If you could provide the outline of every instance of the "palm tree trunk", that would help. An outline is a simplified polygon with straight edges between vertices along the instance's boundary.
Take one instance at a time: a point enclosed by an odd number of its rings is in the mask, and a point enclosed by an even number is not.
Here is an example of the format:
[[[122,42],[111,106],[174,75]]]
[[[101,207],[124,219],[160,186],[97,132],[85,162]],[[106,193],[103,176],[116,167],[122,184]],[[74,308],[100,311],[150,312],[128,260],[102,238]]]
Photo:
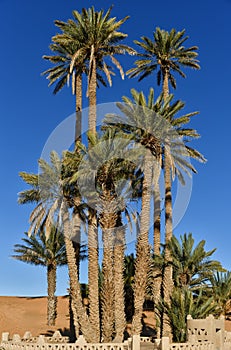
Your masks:
[[[114,278],[113,276],[114,284],[114,307],[115,331],[116,333],[115,338],[116,342],[122,342],[125,328],[126,324],[125,307],[124,279],[124,261],[125,239],[125,230],[122,224],[121,213],[118,214],[117,227],[115,232],[114,253],[114,260],[113,264]]]
[[[102,270],[103,280],[101,294],[102,318],[102,340],[105,342],[110,342],[112,339],[114,331],[114,321],[115,303],[114,274],[113,270],[114,268],[114,259],[113,255],[114,251],[114,241],[113,237],[117,221],[117,209],[115,203],[114,196],[112,196],[110,190],[104,189],[102,196],[101,195],[102,213],[99,219],[103,234],[103,257]],[[104,171],[106,172],[106,168]]]
[[[66,249],[68,268],[70,283],[70,292],[72,303],[73,310],[73,314],[74,318],[78,315],[78,320],[75,320],[74,324],[79,323],[82,333],[87,341],[90,341],[90,336],[93,332],[90,326],[87,314],[82,302],[80,286],[77,276],[78,276],[78,272],[76,262],[75,252],[71,238],[70,220],[69,215],[68,208],[65,202],[63,202],[61,211],[62,219],[64,230],[64,236]],[[77,331],[78,333],[78,328]]]
[[[144,165],[144,178],[143,182],[142,203],[142,208],[140,224],[140,230],[139,235],[137,240],[136,251],[135,273],[134,280],[134,314],[132,322],[132,328],[131,330],[133,335],[135,334],[139,335],[142,330],[142,322],[143,306],[145,299],[148,273],[150,264],[150,251],[148,241],[149,230],[150,224],[150,212],[151,190],[150,186],[152,182],[152,158],[151,154],[148,149],[145,156]]]
[[[92,342],[96,342],[96,343],[100,341],[100,328],[99,305],[99,286],[98,281],[99,283],[98,250],[98,240],[97,221],[96,216],[94,211],[90,220],[89,218],[88,231],[88,275],[89,297],[88,295],[89,301],[89,317],[91,326],[93,330]]]
[[[161,220],[160,216],[161,212],[161,207],[160,209],[161,204],[160,197],[160,193],[159,184],[157,184],[155,185],[154,194],[154,255],[156,256],[160,256],[160,246],[161,238],[160,236]]]
[[[171,178],[170,151],[167,139],[164,146],[164,168],[165,190],[165,248],[167,243],[171,238],[173,233],[172,232],[172,198],[171,185],[172,187]],[[166,263],[170,261],[170,253],[166,247],[165,250],[165,266],[163,280],[163,287],[162,285],[164,301],[170,305],[170,297],[172,292],[173,284],[172,268],[168,263],[166,267]],[[162,336],[167,336],[171,338],[172,336],[171,329],[168,317],[165,313],[163,316],[163,323],[161,328]],[[163,72],[163,87],[164,100],[165,102],[169,95],[169,89],[168,82],[169,74],[168,70]]]
[[[159,184],[160,179],[161,167],[162,160],[161,149],[160,145],[157,145],[158,152],[157,156],[157,160],[153,166],[153,181],[154,189],[153,193],[154,205],[154,228],[153,245],[153,249],[154,257],[160,257],[161,235],[161,210],[160,187],[160,182]],[[152,292],[154,303],[154,312],[156,324],[157,337],[160,337],[160,328],[158,324],[158,315],[157,306],[160,301],[161,295],[161,285],[162,281],[160,268],[154,263],[152,273]]]
[[[113,276],[113,248],[112,229],[108,228],[110,229],[103,230],[103,247],[104,245],[103,254],[103,258],[102,269],[103,279],[101,295],[102,317],[102,342],[111,342],[112,340],[114,329],[114,302],[115,296]]]
[[[161,210],[160,205],[161,207],[160,192],[159,183],[158,181],[155,185],[154,190],[154,239],[153,237],[154,243],[154,248],[153,253],[154,251],[154,257],[156,257],[160,256],[161,233],[160,231],[161,227]],[[157,334],[157,338],[161,337],[160,336],[160,328],[158,324],[158,311],[156,307],[160,301],[161,297],[161,282],[162,284],[161,272],[159,268],[154,264],[152,274],[153,282],[152,287],[152,292],[154,303],[154,310],[156,325]]]
[[[93,210],[91,217],[88,223],[88,273],[89,295],[89,311],[91,327],[93,327],[94,333],[92,338],[94,342],[99,342],[100,338],[100,334],[99,297],[99,287],[98,282],[99,282],[98,259],[98,227],[97,223],[96,212]],[[97,88],[96,65],[96,61],[93,53],[91,69],[90,76],[88,80],[89,111],[88,120],[88,131],[96,134],[96,94]],[[94,49],[92,46],[92,53]]]
[[[165,153],[165,211],[165,252],[164,250],[165,265],[163,281],[163,285],[164,301],[168,304],[170,304],[170,299],[172,292],[173,286],[172,265],[168,264],[171,260],[171,255],[169,250],[166,245],[172,237],[172,204],[171,181],[171,169],[169,159],[169,152],[168,145],[165,145],[164,151]],[[163,321],[163,325],[162,336],[166,336],[171,338],[171,328],[169,324],[168,316],[164,314]]]
[[[76,108],[76,113],[75,134],[75,151],[78,152],[77,144],[80,140],[81,143],[82,121],[82,75],[77,74],[75,82]],[[74,201],[74,204],[75,208],[74,208],[72,221],[73,225],[73,234],[74,232],[73,242],[75,250],[77,267],[78,267],[78,271],[79,273],[80,259],[80,253],[81,231],[81,221],[77,208],[81,201],[80,197],[76,197]]]
[[[168,69],[164,69],[162,73],[163,73],[163,88],[162,86],[163,91],[163,95],[164,101],[166,101],[169,95],[169,81],[168,83],[169,75],[169,71]]]
[[[88,127],[89,131],[93,132],[94,134],[96,131],[96,94],[97,86],[96,67],[96,62],[95,57],[93,57],[92,62],[92,68],[91,75],[89,81],[89,114]]]
[[[80,202],[81,201],[79,197],[76,197],[75,200],[75,206],[73,211],[72,220],[72,230],[73,234],[72,241],[75,251],[76,262],[77,266],[78,274],[77,278],[79,279],[79,275],[80,259],[80,255],[81,237],[81,219],[78,212],[77,207],[79,206]]]
[[[73,236],[72,240],[75,252],[76,262],[78,274],[77,278],[79,279],[80,257],[80,253],[81,231],[81,220],[77,208],[81,201],[81,197],[75,197],[74,202],[74,207],[72,221]],[[78,142],[81,142],[82,122],[82,75],[76,75],[75,85],[76,105],[75,107],[76,111],[75,134],[75,151],[78,152],[78,148],[77,146]],[[77,321],[78,317],[76,311],[74,307],[72,307],[73,301],[70,294],[70,309],[72,310],[70,313],[70,329],[74,329],[75,334],[72,339],[78,338],[79,334],[79,325]]]
[[[75,133],[75,147],[78,141],[81,141],[82,125],[82,75],[77,75],[76,80],[75,92],[76,94],[76,107],[75,105],[76,110],[76,114]]]
[[[57,297],[55,296],[56,286],[56,265],[54,264],[49,264],[47,267],[47,277],[48,293],[47,312],[47,325],[55,325],[55,321],[57,316]]]

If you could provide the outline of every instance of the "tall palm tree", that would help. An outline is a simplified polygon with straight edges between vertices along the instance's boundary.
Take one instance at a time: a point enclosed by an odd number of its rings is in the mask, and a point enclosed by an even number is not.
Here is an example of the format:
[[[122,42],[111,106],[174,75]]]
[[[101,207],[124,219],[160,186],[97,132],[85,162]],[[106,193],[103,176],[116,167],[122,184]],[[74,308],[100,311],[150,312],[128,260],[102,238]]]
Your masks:
[[[147,103],[143,94],[138,94],[135,90],[131,90],[136,103],[125,97],[123,99],[126,104],[118,104],[118,107],[122,110],[125,115],[125,120],[119,118],[108,116],[105,121],[105,122],[113,127],[116,125],[125,132],[131,134],[133,139],[144,145],[143,154],[143,168],[142,168],[144,176],[142,184],[142,210],[140,220],[140,228],[137,241],[134,283],[134,314],[132,324],[132,334],[140,334],[142,327],[141,321],[145,296],[149,266],[150,250],[148,240],[150,223],[149,219],[150,215],[151,186],[152,182],[152,168],[153,160],[156,156],[156,152],[158,140],[150,128],[151,123],[151,119],[153,119],[153,111],[146,107]],[[148,103],[150,108],[153,103],[153,90],[150,94]],[[152,126],[155,124],[152,121]]]
[[[133,140],[139,143],[149,150],[152,155],[148,168],[149,170],[155,165],[155,174],[154,181],[155,195],[157,191],[160,171],[162,164],[162,146],[165,142],[166,136],[170,135],[171,139],[170,153],[172,166],[172,172],[177,175],[182,183],[184,179],[183,173],[196,172],[196,170],[187,159],[188,155],[199,160],[204,160],[203,156],[197,151],[187,145],[188,141],[198,136],[197,131],[184,127],[189,122],[191,117],[197,113],[193,112],[176,118],[176,114],[182,110],[185,104],[180,101],[172,103],[173,95],[168,96],[167,101],[163,104],[163,95],[160,95],[154,102],[154,92],[151,88],[147,101],[143,93],[131,90],[133,100],[123,96],[124,104],[118,103],[118,107],[123,112],[123,116],[108,116],[104,121],[112,127],[117,127],[130,135]],[[139,277],[136,284],[140,287],[142,281],[145,286],[148,270],[148,262],[141,264],[140,268],[136,265],[136,271],[141,269],[144,278]],[[154,288],[153,295],[157,294],[156,299],[157,304],[160,297],[160,281],[158,281],[159,286]],[[135,288],[135,292],[140,297],[139,305],[144,302],[144,293],[145,287],[143,289],[143,295]],[[148,230],[145,235],[146,245],[148,244]],[[139,328],[137,320],[137,327],[134,331],[139,332]],[[139,313],[139,318],[142,314],[142,308]],[[153,179],[149,179],[149,183],[153,183]],[[150,196],[146,200],[150,202]],[[136,264],[140,263],[138,258]],[[145,199],[142,196],[142,201]],[[141,232],[146,232],[141,229]],[[154,246],[154,253],[156,248]]]
[[[105,74],[110,85],[112,84],[111,75],[114,73],[110,70],[110,66],[105,62],[105,58],[109,57],[114,65],[118,68],[123,79],[124,74],[121,65],[114,55],[123,54],[127,51],[134,52],[132,49],[118,43],[128,35],[118,31],[119,27],[129,18],[127,17],[117,22],[115,18],[110,18],[111,8],[104,14],[103,10],[97,12],[93,7],[89,9],[83,9],[81,13],[77,11],[73,11],[74,20],[68,20],[68,32],[66,29],[66,24],[58,22],[58,25],[61,25],[64,33],[61,39],[69,43],[77,40],[79,45],[76,51],[72,57],[72,61],[70,67],[70,74],[80,64],[86,63],[87,68],[88,80],[89,112],[89,130],[96,133],[96,101],[97,79],[97,71],[102,70]],[[98,289],[96,285],[98,278],[92,271],[96,272],[92,264],[97,266],[98,256],[98,243],[96,215],[93,210],[88,226],[89,254],[89,299],[93,301],[91,308],[96,304],[96,309],[91,312],[91,318],[93,327],[97,327],[97,334],[99,334],[99,319],[97,309],[97,295]],[[60,37],[57,39],[60,41]]]
[[[176,88],[176,81],[173,74],[176,72],[185,78],[186,76],[181,67],[188,67],[196,69],[200,68],[197,58],[198,54],[196,51],[199,47],[195,46],[185,48],[183,44],[188,38],[185,34],[185,30],[179,31],[177,32],[174,28],[169,32],[156,27],[156,30],[153,34],[153,40],[147,37],[143,36],[141,42],[136,40],[135,43],[144,51],[138,55],[142,57],[135,62],[136,67],[130,69],[127,73],[132,77],[139,76],[139,80],[141,80],[149,75],[158,68],[157,77],[157,82],[159,86],[162,81],[162,88],[164,100],[165,102],[167,100],[169,93],[169,81],[173,88]],[[172,235],[172,204],[171,181],[171,161],[169,158],[169,147],[168,140],[166,139],[164,148],[165,152],[164,162],[165,176],[165,241],[168,242]],[[165,280],[166,284],[165,295],[165,299],[169,301],[172,285],[172,273],[170,265],[165,272]],[[156,233],[159,229],[160,220],[158,215],[156,215],[155,226]],[[166,336],[168,335],[170,330],[165,321]],[[167,260],[171,257],[166,248],[165,256]]]
[[[56,286],[56,270],[58,266],[62,266],[67,264],[65,246],[63,233],[57,230],[56,227],[52,227],[48,240],[44,231],[39,232],[38,236],[29,236],[28,233],[25,233],[26,237],[22,238],[23,244],[15,244],[14,249],[15,255],[11,256],[16,259],[33,265],[37,265],[46,266],[47,270],[47,289],[48,293],[47,314],[47,325],[55,325],[55,322],[57,314],[57,297],[55,296]]]
[[[66,37],[70,31],[70,24],[57,20],[54,24],[62,30],[62,34],[58,34],[52,37],[52,43],[49,47],[53,54],[54,55],[45,55],[42,57],[50,62],[55,66],[48,69],[41,74],[46,75],[49,82],[49,87],[55,83],[54,94],[58,93],[67,83],[68,86],[71,79],[72,81],[71,85],[72,87],[72,92],[75,96],[75,111],[76,115],[75,130],[75,148],[77,151],[77,143],[81,140],[82,124],[82,76],[86,69],[84,62],[79,63],[73,68],[70,74],[70,68],[73,56],[79,48],[79,44],[77,38],[73,41],[67,40]],[[73,239],[73,243],[75,250],[77,267],[79,271],[80,255],[81,227],[81,220],[75,207],[80,204],[80,198],[76,197],[74,201],[76,205],[74,206],[72,223],[73,221],[73,229],[75,233],[75,238]]]
[[[82,193],[89,205],[95,208],[99,224],[102,231],[103,243],[103,265],[102,269],[103,277],[101,292],[102,312],[102,339],[107,342],[111,340],[115,331],[115,340],[122,340],[125,327],[124,292],[123,268],[125,237],[125,230],[122,221],[121,214],[125,210],[126,200],[124,193],[127,183],[121,180],[132,179],[132,159],[127,148],[130,143],[130,139],[121,139],[120,135],[108,129],[100,138],[92,132],[88,134],[90,147],[85,157],[78,170],[78,176]]]
[[[65,185],[65,182],[63,178],[62,161],[55,152],[51,152],[50,156],[51,164],[42,159],[39,160],[39,166],[42,171],[38,174],[29,174],[25,172],[21,172],[20,175],[22,178],[32,188],[21,192],[19,194],[18,202],[21,204],[32,203],[37,205],[30,215],[30,226],[28,234],[37,234],[39,230],[44,229],[47,237],[48,238],[51,232],[51,228],[54,224],[54,222],[62,222],[63,226],[68,268],[70,281],[70,291],[72,303],[75,329],[76,335],[79,333],[79,324],[86,339],[91,340],[90,337],[92,333],[89,333],[89,322],[82,301],[80,290],[80,285],[77,277],[78,275],[78,269],[76,263],[76,258],[74,248],[72,242],[73,234],[69,214],[67,208],[71,206],[72,188]]]
[[[97,220],[94,209],[84,199],[82,194],[83,192],[82,184],[80,187],[77,180],[80,161],[79,160],[79,155],[86,156],[87,150],[85,146],[79,143],[79,147],[80,151],[78,153],[74,152],[66,152],[63,163],[64,177],[66,177],[67,185],[67,189],[70,186],[78,191],[78,194],[81,189],[82,206],[83,210],[83,215],[82,220],[88,222],[88,288],[89,310],[89,320],[91,324],[92,329],[95,331],[91,333],[93,342],[99,342],[100,338],[100,328],[99,305],[98,267],[98,238],[97,229],[98,225]]]

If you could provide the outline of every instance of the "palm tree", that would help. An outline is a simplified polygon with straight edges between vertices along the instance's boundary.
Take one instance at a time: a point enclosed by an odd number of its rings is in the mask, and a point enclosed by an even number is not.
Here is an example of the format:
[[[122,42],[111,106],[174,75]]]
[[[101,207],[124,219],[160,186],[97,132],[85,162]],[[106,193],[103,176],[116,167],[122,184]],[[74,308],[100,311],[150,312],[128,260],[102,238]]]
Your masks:
[[[75,130],[75,149],[78,150],[78,141],[81,141],[82,123],[82,76],[85,71],[86,73],[86,67],[83,62],[79,63],[73,68],[70,74],[70,68],[73,56],[79,48],[77,37],[73,41],[67,40],[67,38],[70,32],[70,24],[58,20],[54,23],[64,32],[62,34],[58,34],[52,37],[52,43],[49,47],[53,54],[54,55],[44,55],[43,58],[55,65],[43,72],[42,75],[47,75],[47,79],[49,80],[49,87],[55,83],[54,94],[58,93],[66,84],[69,85],[69,81],[72,80],[72,93],[75,94],[76,99],[75,108],[76,115]],[[81,225],[81,220],[75,207],[78,207],[80,203],[80,198],[76,197],[74,202],[75,202],[73,213],[73,229],[75,233],[75,239],[72,241],[75,249],[76,261],[78,269],[79,271],[80,257]]]
[[[66,176],[67,188],[71,187],[75,189],[81,196],[82,201],[81,205],[83,209],[83,213],[82,220],[88,222],[88,288],[89,310],[89,319],[91,326],[94,330],[91,334],[93,342],[99,342],[100,338],[100,328],[99,305],[98,270],[98,238],[97,229],[98,225],[97,220],[94,209],[84,200],[83,195],[83,191],[82,184],[80,187],[77,180],[78,178],[78,173],[80,162],[81,162],[79,156],[84,156],[87,154],[87,150],[85,146],[79,143],[78,145],[79,149],[79,153],[73,152],[66,152],[64,158],[63,169],[65,173],[64,176],[65,178]]]
[[[195,130],[186,128],[184,125],[190,121],[191,116],[195,115],[195,112],[178,117],[174,116],[183,109],[184,103],[180,101],[170,104],[174,95],[170,95],[165,103],[163,103],[163,95],[160,95],[154,102],[154,92],[151,88],[147,101],[143,93],[131,90],[133,100],[123,96],[124,104],[118,104],[119,109],[124,113],[122,117],[115,116],[111,117],[110,114],[105,120],[106,124],[118,128],[131,136],[133,140],[144,146],[153,155],[146,170],[151,177],[153,164],[155,172],[154,178],[149,178],[148,183],[154,183],[155,193],[159,197],[158,191],[159,191],[158,185],[160,170],[162,163],[162,146],[169,134],[171,138],[171,145],[170,150],[171,154],[172,172],[177,175],[182,182],[184,181],[183,173],[196,172],[196,170],[187,159],[189,155],[199,160],[204,160],[203,156],[197,151],[188,146],[186,143],[198,135]],[[135,291],[140,298],[139,305],[143,305],[145,294],[145,287],[147,279],[148,267],[148,261],[140,263],[140,269],[138,266],[140,259],[136,258],[136,271],[142,271],[143,277],[137,278],[137,282],[138,290],[143,280],[143,294],[134,287]],[[156,304],[160,297],[160,282],[158,278],[158,286],[154,283],[154,289],[153,294],[156,295]],[[149,190],[149,197],[147,197],[149,208],[145,217],[149,216],[151,192]],[[145,232],[146,247],[148,244],[148,230],[144,231],[141,227],[141,233]],[[139,319],[141,323],[142,309],[139,310]],[[141,324],[137,325],[135,332],[139,332]],[[154,245],[154,253],[159,249]],[[148,224],[148,218],[144,221]],[[155,238],[154,236],[154,244],[156,244]],[[142,202],[144,201],[144,197],[142,197]],[[135,311],[136,309],[136,300],[135,302]],[[141,217],[145,214],[142,212]]]
[[[111,77],[112,73],[110,67],[105,61],[105,57],[109,57],[114,65],[119,69],[122,77],[124,76],[123,70],[115,55],[122,54],[127,51],[133,52],[135,51],[124,45],[118,43],[128,35],[118,32],[119,27],[129,18],[127,17],[117,22],[115,18],[110,18],[111,8],[104,14],[103,10],[96,12],[93,7],[87,10],[83,9],[81,14],[77,11],[73,11],[74,20],[69,20],[67,25],[64,23],[56,23],[62,26],[64,33],[61,40],[65,39],[65,44],[78,40],[78,48],[72,57],[72,61],[70,67],[70,74],[80,64],[87,63],[88,85],[89,107],[89,128],[92,132],[96,132],[96,99],[97,77],[97,71],[101,70],[104,72],[110,85],[112,84]],[[89,222],[89,227],[88,238],[90,243],[89,248],[89,298],[96,301],[90,304],[98,306],[96,302],[98,298],[97,293],[98,289],[96,285],[98,279],[96,275],[91,273],[96,270],[91,265],[95,265],[98,260],[98,244],[96,214],[93,211]],[[99,327],[98,329],[99,319],[96,309],[91,312],[92,325],[97,328],[97,332],[99,335]],[[60,35],[57,39],[60,41]],[[66,29],[68,26],[68,32]]]
[[[83,161],[78,170],[78,177],[83,196],[89,206],[95,208],[99,224],[102,231],[103,243],[103,256],[102,271],[103,277],[101,291],[102,317],[102,339],[107,342],[111,340],[115,331],[115,340],[122,340],[125,327],[124,292],[123,270],[124,266],[123,262],[124,258],[125,233],[121,215],[126,206],[126,197],[124,197],[124,193],[127,183],[123,180],[128,179],[131,181],[133,168],[131,155],[127,149],[131,140],[122,138],[113,131],[107,130],[100,139],[96,134],[89,132],[89,148]]]
[[[25,232],[26,238],[22,238],[23,244],[15,244],[14,249],[15,255],[12,255],[12,257],[18,260],[34,265],[39,265],[47,267],[47,289],[48,293],[47,316],[47,325],[55,325],[55,322],[57,314],[57,297],[55,296],[56,286],[56,270],[58,266],[62,266],[67,264],[65,246],[63,233],[57,230],[56,227],[52,227],[51,232],[48,239],[44,231],[40,231],[37,236],[30,236]]]
[[[173,73],[178,72],[182,77],[186,77],[185,73],[182,71],[181,67],[190,67],[196,69],[200,68],[197,58],[198,55],[196,51],[198,49],[195,45],[186,49],[182,44],[189,38],[185,34],[185,30],[177,32],[174,28],[169,32],[156,27],[156,30],[153,34],[153,40],[147,37],[143,36],[141,42],[136,40],[135,43],[142,48],[143,52],[139,54],[141,58],[135,62],[136,67],[130,69],[127,73],[132,77],[140,76],[138,80],[141,80],[149,75],[158,68],[157,77],[157,82],[159,86],[162,81],[162,88],[164,101],[167,100],[169,93],[169,81],[173,88],[176,88],[176,82]],[[168,141],[166,138],[164,147],[165,157],[164,155],[165,185],[165,242],[168,242],[172,235],[172,214],[171,171],[171,161],[169,158],[169,146]],[[172,273],[170,265],[165,272],[165,281],[166,285],[165,294],[165,299],[169,301],[172,285]],[[156,233],[159,229],[160,224],[159,213],[157,213],[155,220],[155,229]],[[166,248],[165,257],[168,261],[170,255]],[[169,330],[167,324],[166,325],[166,334],[168,336]]]
[[[44,229],[48,239],[51,232],[51,228],[55,222],[61,222],[63,225],[64,239],[65,243],[70,284],[70,294],[74,319],[74,323],[76,335],[78,335],[79,329],[79,324],[86,339],[90,340],[91,333],[89,333],[89,323],[82,301],[79,282],[77,277],[78,275],[78,269],[76,263],[76,258],[74,248],[72,242],[73,234],[68,209],[66,209],[72,207],[71,200],[73,196],[71,192],[73,188],[66,186],[63,176],[62,161],[55,152],[51,152],[50,157],[51,165],[41,158],[39,161],[39,166],[41,170],[40,174],[29,174],[25,172],[21,172],[20,175],[22,178],[31,188],[19,193],[18,201],[20,204],[35,203],[36,205],[30,216],[30,223],[31,223],[28,234],[37,234],[40,230]],[[81,212],[81,207],[79,209]]]
[[[142,209],[140,221],[140,231],[137,242],[136,251],[135,273],[134,280],[134,314],[132,324],[132,332],[135,334],[140,334],[142,327],[141,321],[145,296],[149,266],[150,251],[149,247],[148,238],[150,222],[149,223],[152,176],[152,169],[155,157],[157,157],[157,152],[159,148],[158,137],[160,134],[160,130],[158,130],[158,122],[156,122],[155,129],[156,133],[150,128],[154,126],[153,97],[153,89],[150,92],[148,103],[142,93],[137,93],[133,88],[132,93],[134,100],[134,102],[124,96],[123,99],[126,104],[118,104],[118,106],[125,115],[125,119],[121,119],[114,116],[113,117],[109,116],[106,118],[105,122],[113,127],[117,125],[120,129],[132,135],[133,140],[144,146],[143,153],[143,173],[144,175],[142,183]]]

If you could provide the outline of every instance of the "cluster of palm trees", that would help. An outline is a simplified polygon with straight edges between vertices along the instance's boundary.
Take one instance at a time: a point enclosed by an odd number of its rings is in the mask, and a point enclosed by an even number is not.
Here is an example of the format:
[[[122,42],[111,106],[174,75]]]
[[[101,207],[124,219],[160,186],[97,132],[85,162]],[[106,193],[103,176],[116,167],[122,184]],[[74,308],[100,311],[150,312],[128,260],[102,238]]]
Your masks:
[[[187,124],[197,112],[183,114],[184,103],[169,93],[169,83],[176,89],[175,72],[185,77],[182,67],[199,68],[196,46],[185,48],[184,43],[187,39],[184,30],[178,32],[174,29],[167,31],[156,28],[152,39],[143,36],[140,41],[135,41],[140,51],[121,43],[128,36],[120,31],[120,27],[129,17],[118,20],[111,16],[111,8],[107,11],[97,11],[92,7],[81,12],[73,11],[73,18],[66,22],[54,21],[61,33],[55,35],[50,46],[53,55],[43,57],[54,65],[44,72],[56,93],[71,81],[72,90],[76,97],[76,120],[75,147],[74,151],[65,151],[61,158],[53,151],[50,156],[50,164],[44,160],[39,160],[40,174],[20,173],[21,177],[31,188],[19,193],[19,203],[31,202],[37,204],[30,217],[31,226],[28,233],[36,235],[42,229],[48,241],[54,226],[63,234],[70,280],[70,295],[76,338],[81,332],[88,342],[122,340],[126,324],[124,285],[124,265],[126,225],[130,223],[137,228],[136,255],[132,287],[134,300],[134,312],[132,320],[132,334],[141,334],[143,306],[151,270],[152,288],[152,297],[154,301],[156,320],[160,320],[159,327],[162,336],[170,336],[172,331],[168,309],[171,305],[174,287],[173,270],[173,258],[169,244],[173,236],[172,217],[172,181],[176,177],[184,184],[184,174],[190,174],[197,171],[190,162],[190,158],[205,162],[204,157],[188,143],[200,135]],[[138,57],[131,69],[126,73],[130,77],[139,77],[140,81],[157,70],[157,84],[162,83],[162,94],[154,99],[154,89],[151,87],[148,97],[133,88],[130,97],[123,97],[122,103],[117,103],[118,114],[107,113],[101,130],[96,130],[96,94],[99,83],[112,85],[113,66],[117,67],[123,80],[123,69],[116,56],[127,54]],[[89,307],[87,311],[82,302],[79,274],[81,232],[84,227],[87,232],[88,240],[88,291]],[[87,93],[89,104],[87,143],[82,139],[82,95],[84,74],[87,78]],[[160,176],[162,170],[164,175],[164,203],[165,219],[162,226],[161,210]],[[99,232],[101,232],[103,244],[102,279],[99,289]],[[154,223],[152,248],[149,243],[152,215]],[[161,249],[161,225],[165,233],[164,249]],[[140,213],[135,213],[133,209],[133,202],[139,202]],[[151,259],[154,253],[154,261],[163,259],[162,268]]]

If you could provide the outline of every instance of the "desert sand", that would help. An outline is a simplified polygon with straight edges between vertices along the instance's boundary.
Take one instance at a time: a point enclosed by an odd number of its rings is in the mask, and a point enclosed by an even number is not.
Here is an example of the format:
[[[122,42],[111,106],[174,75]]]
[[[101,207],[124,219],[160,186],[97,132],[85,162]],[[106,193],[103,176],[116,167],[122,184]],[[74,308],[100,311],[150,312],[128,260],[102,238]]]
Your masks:
[[[69,299],[65,296],[58,297],[57,308],[57,317],[55,326],[47,326],[46,323],[47,301],[47,297],[22,297],[0,296],[0,336],[2,332],[9,332],[11,338],[14,333],[18,334],[22,337],[26,331],[30,331],[34,337],[40,334],[50,334],[59,329],[64,333],[69,329]]]
[[[59,296],[57,306],[57,318],[55,326],[46,326],[46,313],[47,301],[46,297],[28,297],[0,296],[0,337],[3,332],[9,332],[11,336],[16,333],[22,337],[26,331],[30,331],[34,337],[40,334],[51,335],[56,330],[60,330],[63,335],[68,335],[69,331],[69,300],[67,296]],[[151,326],[153,322],[153,316],[151,312],[145,312],[146,315],[145,319],[145,323]],[[226,321],[225,326],[226,330],[231,331],[231,321]]]

